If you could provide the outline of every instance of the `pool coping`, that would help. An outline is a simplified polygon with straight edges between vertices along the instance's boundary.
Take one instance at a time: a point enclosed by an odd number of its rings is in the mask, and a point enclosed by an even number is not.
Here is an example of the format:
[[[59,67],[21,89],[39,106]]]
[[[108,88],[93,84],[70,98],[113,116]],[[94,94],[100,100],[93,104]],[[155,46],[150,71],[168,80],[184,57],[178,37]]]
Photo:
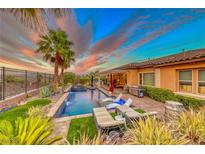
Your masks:
[[[68,95],[69,94],[68,90],[73,86],[71,85],[64,91],[66,91],[58,100],[58,101],[53,104],[50,110],[47,115],[49,117],[54,117],[55,113],[57,112],[59,108],[62,104]]]

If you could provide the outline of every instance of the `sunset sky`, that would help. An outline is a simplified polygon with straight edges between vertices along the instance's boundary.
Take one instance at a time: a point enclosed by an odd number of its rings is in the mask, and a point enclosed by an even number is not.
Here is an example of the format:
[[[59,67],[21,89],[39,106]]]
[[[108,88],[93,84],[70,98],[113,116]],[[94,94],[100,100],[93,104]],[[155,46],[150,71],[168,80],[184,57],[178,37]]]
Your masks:
[[[56,18],[50,15],[49,14],[45,20],[50,28],[55,29],[59,28],[67,32],[70,40],[74,42],[73,50],[75,51],[76,57],[76,61],[68,71],[72,71],[81,74],[97,70],[104,70],[116,67],[127,63],[141,61],[150,58],[154,58],[180,52],[185,48],[185,51],[194,49],[205,48],[205,9],[72,9],[70,14],[61,18]],[[0,12],[0,66],[4,66],[31,70],[47,72],[53,71],[53,66],[43,60],[41,55],[35,53],[36,47],[37,49],[36,43],[39,39],[39,34],[43,33],[43,31],[35,31],[28,28],[23,25],[11,15],[4,12]]]

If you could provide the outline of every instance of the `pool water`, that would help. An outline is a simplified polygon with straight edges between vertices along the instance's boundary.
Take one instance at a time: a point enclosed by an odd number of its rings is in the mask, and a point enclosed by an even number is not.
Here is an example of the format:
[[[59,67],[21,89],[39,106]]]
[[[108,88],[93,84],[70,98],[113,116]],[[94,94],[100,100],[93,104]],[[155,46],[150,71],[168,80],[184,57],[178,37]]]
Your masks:
[[[95,107],[99,107],[99,105],[97,102],[102,99],[107,97],[103,92],[97,89],[93,90],[89,90],[82,92],[69,92],[69,94],[67,98],[58,110],[56,114],[57,117],[63,117],[68,116],[79,115],[83,114],[92,113],[92,109]]]

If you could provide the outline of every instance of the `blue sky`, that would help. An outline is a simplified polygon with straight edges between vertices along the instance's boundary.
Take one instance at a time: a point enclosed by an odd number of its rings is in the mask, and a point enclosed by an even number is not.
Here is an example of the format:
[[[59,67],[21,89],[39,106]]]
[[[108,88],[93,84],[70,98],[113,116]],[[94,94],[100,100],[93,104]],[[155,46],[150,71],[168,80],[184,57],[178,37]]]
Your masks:
[[[59,19],[49,16],[46,20],[50,28],[57,29],[59,28],[67,32],[68,36],[75,44],[73,48],[76,54],[76,61],[69,70],[81,74],[96,70],[104,70],[108,69],[132,62],[135,62],[181,52],[183,48],[185,51],[194,49],[205,48],[205,9],[72,9],[70,14]],[[7,66],[23,67],[27,69],[35,69],[45,71],[49,71],[53,69],[53,66],[43,61],[42,56],[35,53],[36,43],[39,39],[39,36],[42,32],[33,31],[27,28],[17,21],[10,15],[1,15],[2,21],[0,24],[0,64]]]

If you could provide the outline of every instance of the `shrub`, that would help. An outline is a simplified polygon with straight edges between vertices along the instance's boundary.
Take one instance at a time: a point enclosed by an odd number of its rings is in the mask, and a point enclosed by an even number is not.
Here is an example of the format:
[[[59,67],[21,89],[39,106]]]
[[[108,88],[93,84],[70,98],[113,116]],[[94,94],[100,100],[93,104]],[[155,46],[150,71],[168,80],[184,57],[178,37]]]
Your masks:
[[[52,83],[51,85],[47,86],[41,88],[39,92],[40,93],[40,97],[44,98],[47,97],[48,97],[54,94],[54,87]]]
[[[51,136],[53,132],[53,124],[51,120],[52,119],[46,118],[42,119],[42,118],[38,116],[39,117],[30,117],[25,119],[19,118],[15,121],[15,125],[13,126],[11,123],[11,122],[4,120],[0,121],[0,144],[3,145],[49,145],[54,143],[62,139],[62,137],[61,136],[57,136],[51,137]]]
[[[141,119],[138,121],[133,122],[133,127],[128,130],[129,134],[130,138],[129,136],[128,144],[145,145],[171,145],[186,144],[187,142],[187,140],[181,137],[180,138],[173,135],[171,131],[166,126],[164,122],[161,122],[159,121],[155,118],[151,118],[147,117],[147,118],[145,121]]]
[[[73,142],[73,144],[76,145],[100,145],[104,144],[104,143],[101,137],[99,136],[101,135],[99,135],[92,137],[87,134],[89,133],[84,132],[80,134],[80,138],[79,139],[75,139],[74,137]]]
[[[45,97],[49,97],[50,96],[50,92],[48,87],[42,87],[40,90],[40,97],[45,98]]]
[[[189,111],[187,111],[181,114],[180,115],[178,119],[176,119],[175,124],[175,128],[177,133],[181,135],[179,136],[184,136],[188,139],[190,144],[205,144],[205,114],[204,110],[195,111],[191,110]]]
[[[144,88],[147,95],[155,100],[162,102],[165,102],[167,100],[173,100],[174,96],[174,93],[172,91],[165,89],[160,88],[148,87],[142,87]]]
[[[177,95],[175,94],[171,91],[167,89],[158,88],[152,87],[143,87],[145,90],[146,95],[147,95],[151,98],[158,101],[165,103],[166,99],[167,100],[177,101],[183,104],[185,108],[193,108],[197,109],[205,104],[205,101],[203,100],[201,100],[185,96]]]
[[[48,87],[49,91],[50,91],[50,95],[54,94],[54,84],[50,84]]]
[[[194,99],[196,98],[187,97],[179,95],[175,95],[176,99],[176,101],[183,103],[183,105],[187,108],[197,109],[205,104],[205,101],[204,100]]]
[[[64,75],[64,84],[66,85],[70,83],[74,83],[76,78],[76,75],[74,73],[70,72],[65,72]]]
[[[45,107],[37,106],[33,106],[29,108],[27,112],[27,116],[30,117],[35,117],[39,116],[42,117],[46,117],[46,108]]]

